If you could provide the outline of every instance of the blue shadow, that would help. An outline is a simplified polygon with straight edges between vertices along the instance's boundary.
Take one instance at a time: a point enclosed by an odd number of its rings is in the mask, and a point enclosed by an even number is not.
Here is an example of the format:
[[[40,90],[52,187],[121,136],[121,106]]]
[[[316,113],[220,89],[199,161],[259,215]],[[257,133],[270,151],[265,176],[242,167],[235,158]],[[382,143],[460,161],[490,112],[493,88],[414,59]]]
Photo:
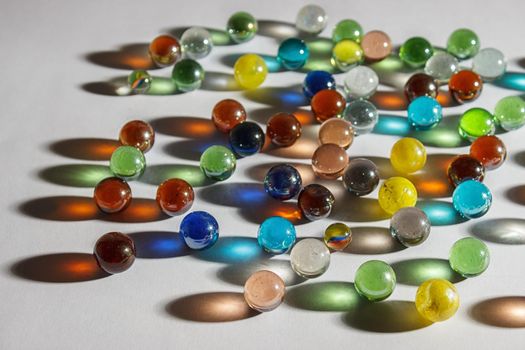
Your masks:
[[[199,259],[209,261],[230,264],[245,263],[269,257],[269,255],[265,254],[261,247],[260,247],[256,238],[235,236],[233,237],[219,237],[218,241],[213,246],[208,249],[196,252],[193,256]]]
[[[424,211],[430,220],[433,226],[444,226],[458,224],[467,221],[467,219],[463,218],[454,208],[452,203],[444,201],[434,200],[423,200],[417,202],[416,207]]]
[[[183,237],[179,233],[166,231],[146,231],[142,232],[137,232],[129,234],[129,235],[133,240],[135,244],[137,253],[137,258],[151,259],[170,258],[189,255],[191,251],[185,243]]]

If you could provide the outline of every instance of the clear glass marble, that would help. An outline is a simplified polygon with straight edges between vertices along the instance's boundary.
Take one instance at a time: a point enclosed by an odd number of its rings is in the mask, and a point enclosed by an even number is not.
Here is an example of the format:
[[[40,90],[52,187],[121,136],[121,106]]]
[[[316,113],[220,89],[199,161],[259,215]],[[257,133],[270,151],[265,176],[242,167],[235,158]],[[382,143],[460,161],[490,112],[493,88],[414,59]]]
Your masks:
[[[390,231],[393,237],[397,239],[402,244],[407,247],[416,246],[424,242],[429,236],[431,228],[431,224],[429,219],[425,213],[421,209],[414,207],[404,207],[393,214],[390,223]]]
[[[184,54],[188,57],[194,59],[200,59],[206,57],[211,51],[213,47],[212,37],[208,30],[204,28],[200,27],[191,27],[184,32],[181,38],[181,42]]]
[[[377,109],[374,104],[368,101],[364,100],[357,100],[348,104],[343,114],[343,118],[351,123],[355,132],[356,136],[364,134],[371,132],[377,123],[378,119],[378,113]]]
[[[328,269],[330,262],[330,252],[327,246],[320,240],[313,238],[308,238],[298,241],[290,252],[290,261],[292,269],[299,275],[305,278],[315,278],[320,276]]]
[[[375,71],[370,68],[366,66],[358,66],[353,68],[345,75],[344,80],[344,87],[346,94],[347,92],[348,97],[356,99],[361,98],[367,98],[375,93],[379,84],[379,80],[378,76]]]
[[[326,27],[328,19],[326,13],[323,8],[319,6],[314,4],[310,4],[303,7],[299,10],[296,20],[296,28],[304,32],[313,34],[317,34],[321,32]]]
[[[506,60],[504,54],[500,51],[494,48],[485,48],[480,50],[476,56],[474,56],[472,63],[472,68],[474,72],[481,76],[484,80],[488,80],[488,81],[496,79],[504,74],[506,70]]]
[[[452,75],[458,71],[459,67],[459,63],[457,59],[452,55],[448,53],[444,52],[437,52],[426,62],[424,70],[425,70],[425,73],[433,77],[439,81],[445,82],[449,80]]]

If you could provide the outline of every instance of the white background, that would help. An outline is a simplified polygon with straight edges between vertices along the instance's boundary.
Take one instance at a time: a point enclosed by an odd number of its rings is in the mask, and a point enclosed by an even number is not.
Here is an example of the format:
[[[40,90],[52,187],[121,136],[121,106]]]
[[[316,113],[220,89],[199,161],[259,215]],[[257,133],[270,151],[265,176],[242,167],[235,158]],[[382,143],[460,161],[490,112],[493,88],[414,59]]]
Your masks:
[[[157,220],[153,199],[157,187],[144,182],[132,182],[133,196],[146,199],[154,221],[137,223],[90,219],[95,215],[90,204],[94,174],[86,184],[73,181],[76,164],[108,165],[106,160],[97,161],[73,140],[82,138],[116,140],[120,127],[130,119],[156,120],[166,117],[191,117],[189,124],[196,125],[194,117],[208,120],[213,105],[222,98],[236,98],[243,102],[251,119],[260,122],[279,110],[294,112],[297,107],[270,105],[280,99],[270,92],[297,89],[305,73],[285,72],[271,74],[263,86],[287,88],[263,90],[264,94],[222,91],[209,73],[208,89],[177,96],[109,96],[97,93],[110,80],[130,73],[119,47],[130,44],[144,44],[170,29],[198,25],[222,30],[230,14],[245,9],[263,21],[265,30],[281,32],[288,27],[271,25],[270,20],[292,23],[303,1],[264,1],[244,3],[223,1],[2,1],[0,5],[1,127],[3,178],[0,184],[1,202],[0,349],[153,348],[157,349],[216,348],[254,349],[259,348],[305,349],[310,348],[463,348],[468,349],[523,348],[524,329],[507,329],[485,325],[473,311],[478,303],[497,297],[525,295],[523,245],[487,242],[492,254],[491,266],[482,276],[457,283],[462,306],[451,320],[422,328],[411,303],[417,288],[400,282],[388,302],[360,310],[312,311],[291,300],[273,312],[233,322],[207,323],[182,319],[180,297],[208,304],[185,315],[189,318],[211,321],[222,315],[243,316],[238,294],[228,294],[230,303],[213,293],[199,298],[196,294],[221,292],[242,293],[242,273],[258,263],[237,262],[237,267],[228,267],[228,260],[199,255],[156,259],[139,258],[128,272],[92,281],[64,283],[51,282],[75,277],[67,268],[80,270],[80,276],[91,276],[89,257],[96,239],[106,232],[144,233],[134,236],[144,244],[155,244],[149,237],[160,237],[172,248],[181,217]],[[501,135],[509,150],[509,158],[502,168],[487,174],[486,183],[494,193],[494,203],[488,214],[478,220],[455,225],[434,227],[429,240],[419,247],[400,251],[385,237],[388,220],[376,213],[375,192],[367,199],[354,203],[345,196],[339,183],[329,183],[340,201],[337,213],[329,219],[296,226],[300,237],[318,236],[330,222],[345,219],[355,229],[355,253],[373,252],[378,254],[333,253],[330,270],[318,279],[301,283],[308,297],[320,282],[352,282],[357,266],[372,258],[394,263],[419,258],[446,259],[452,242],[475,233],[474,224],[505,229],[494,219],[513,218],[516,235],[523,231],[522,213],[524,200],[523,129]],[[470,27],[478,33],[483,47],[497,47],[507,55],[509,71],[523,71],[523,16],[525,4],[522,0],[506,1],[326,1],[323,5],[330,17],[328,28],[321,34],[327,38],[338,19],[356,18],[366,31],[380,28],[389,34],[396,46],[411,36],[422,35],[438,46],[444,46],[448,36],[455,28]],[[291,153],[271,152],[240,160],[235,175],[222,184],[197,189],[193,209],[210,211],[220,222],[221,236],[252,237],[237,252],[243,259],[251,256],[258,225],[273,204],[289,212],[294,204],[281,206],[261,195],[260,178],[270,164],[287,161],[309,164],[308,155],[314,146],[315,126],[306,125],[298,160],[283,158]],[[198,147],[215,142],[216,135],[207,121],[188,129],[178,122],[168,136],[166,126],[160,128],[154,148],[146,155],[151,170],[160,165],[198,165]],[[259,35],[252,41],[243,45],[218,47],[201,63],[208,72],[233,73],[223,57],[243,52],[275,54],[279,39]],[[388,174],[388,153],[397,137],[373,134],[359,137],[348,151],[351,156],[372,156]],[[445,109],[446,116],[457,114],[474,105],[492,110],[499,98],[521,93],[487,84],[481,97],[472,104]],[[447,155],[429,157],[430,161],[468,152],[468,147],[444,148],[428,147],[428,153]],[[265,263],[287,277],[291,273],[286,264]],[[74,196],[70,205],[61,211],[52,206],[67,203],[54,196]],[[222,302],[219,314],[211,312],[213,297]],[[351,284],[343,284],[342,298],[352,294]],[[56,255],[38,260],[35,256],[76,252],[84,255]],[[251,195],[244,197],[238,183],[246,183]],[[153,75],[169,77],[169,69],[152,71]],[[84,218],[76,221],[64,213],[69,210]],[[308,182],[312,182],[307,166],[301,168]],[[121,216],[119,221],[130,221],[134,216]],[[403,109],[387,113],[404,116]],[[288,260],[287,254],[271,260]],[[78,257],[88,262],[78,265]]]

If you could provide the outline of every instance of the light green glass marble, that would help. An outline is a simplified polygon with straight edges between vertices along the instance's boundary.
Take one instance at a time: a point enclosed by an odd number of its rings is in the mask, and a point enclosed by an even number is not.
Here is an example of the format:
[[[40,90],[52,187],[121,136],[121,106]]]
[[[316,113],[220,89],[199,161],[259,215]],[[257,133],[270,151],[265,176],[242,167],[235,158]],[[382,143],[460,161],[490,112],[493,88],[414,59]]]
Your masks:
[[[227,24],[227,31],[230,37],[233,41],[237,43],[241,43],[246,42],[252,39],[255,35],[258,29],[258,25],[256,19],[250,14],[246,12],[237,12],[230,17]]]
[[[145,93],[150,89],[152,82],[152,77],[147,71],[143,70],[133,70],[128,77],[128,84],[133,93],[141,94]]]
[[[172,78],[176,85],[178,90],[183,92],[187,92],[192,91],[198,89],[201,85],[204,78],[205,73],[203,67],[196,61],[192,59],[183,59],[175,64],[172,74]]]
[[[146,162],[143,153],[138,149],[131,146],[119,146],[112,154],[110,161],[110,169],[113,174],[118,177],[127,180],[134,180],[140,177],[143,173],[146,167]]]
[[[427,61],[433,56],[434,50],[430,42],[425,39],[421,37],[412,37],[404,42],[400,49],[399,54],[400,59],[404,62],[410,66],[415,68],[424,66]]]
[[[462,137],[472,141],[481,136],[489,135],[493,135],[495,131],[495,123],[493,119],[493,115],[488,111],[482,108],[471,108],[464,113],[461,118],[459,124],[459,132]]]
[[[356,272],[355,277],[355,287],[358,293],[370,301],[380,301],[389,297],[395,289],[396,283],[396,276],[394,271],[390,265],[380,260],[370,260],[361,265]]]
[[[223,146],[215,145],[206,149],[201,156],[200,161],[200,167],[204,174],[209,178],[220,181],[227,179],[232,175],[236,167],[236,160],[235,156],[231,150]]]
[[[447,43],[447,51],[451,54],[455,56],[460,59],[466,59],[475,56],[478,52],[480,48],[480,42],[478,36],[471,29],[462,28],[454,31],[449,37]]]
[[[360,44],[361,39],[363,35],[363,30],[361,26],[357,21],[349,19],[345,19],[337,23],[333,31],[332,35],[332,39],[334,43],[336,43],[342,40],[347,39],[352,40]]]
[[[488,268],[490,261],[490,254],[488,248],[485,243],[478,239],[471,237],[466,237],[455,242],[450,251],[449,259],[450,265],[453,270],[465,277],[473,277],[481,274]]]
[[[508,131],[520,128],[525,124],[525,101],[521,97],[517,96],[509,96],[501,99],[496,105],[494,112],[494,116],[496,120],[503,129]]]

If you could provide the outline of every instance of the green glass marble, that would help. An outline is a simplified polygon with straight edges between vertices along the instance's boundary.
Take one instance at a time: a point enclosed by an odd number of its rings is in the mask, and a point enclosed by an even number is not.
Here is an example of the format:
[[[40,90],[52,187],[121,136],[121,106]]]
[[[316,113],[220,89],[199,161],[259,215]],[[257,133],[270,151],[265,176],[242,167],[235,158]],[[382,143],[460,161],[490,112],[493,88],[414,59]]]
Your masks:
[[[133,70],[128,77],[128,85],[133,93],[141,94],[146,93],[150,89],[152,81],[152,77],[147,71],[143,70]]]
[[[404,42],[400,49],[399,54],[400,59],[404,62],[410,66],[415,68],[424,66],[427,60],[433,56],[434,50],[430,42],[425,39],[421,37],[412,37]]]
[[[342,40],[347,39],[360,43],[363,35],[363,30],[361,26],[357,21],[349,19],[345,19],[337,23],[332,33],[332,39],[334,43],[336,43]]]
[[[450,251],[449,260],[450,265],[454,271],[465,277],[474,277],[479,275],[485,271],[488,267],[490,262],[490,254],[487,245],[480,240],[472,237],[466,237],[455,242]]]
[[[137,148],[130,146],[119,146],[112,154],[110,160],[110,169],[113,174],[118,177],[130,181],[139,178],[143,173],[146,167],[146,162],[143,153]]]
[[[494,116],[497,122],[504,130],[508,131],[520,128],[525,124],[525,101],[521,97],[517,96],[510,96],[500,99],[496,105],[494,112]]]
[[[255,35],[258,29],[258,25],[256,19],[250,14],[246,12],[237,12],[230,17],[227,24],[227,31],[230,37],[233,41],[237,43],[241,43],[246,42],[252,39]]]
[[[236,160],[235,156],[231,150],[223,146],[215,145],[207,148],[200,157],[200,167],[204,174],[209,178],[220,181],[227,179],[232,175],[236,167]]]
[[[488,111],[482,108],[471,108],[462,114],[459,124],[459,134],[464,138],[472,141],[481,136],[489,135],[493,135],[495,131],[495,123],[492,114]]]
[[[460,59],[466,59],[475,56],[478,52],[480,48],[480,42],[478,36],[471,29],[462,28],[454,31],[449,37],[447,43],[447,51],[451,54],[455,56]]]
[[[177,86],[177,89],[183,92],[187,92],[192,91],[198,89],[201,85],[204,78],[205,73],[203,67],[196,61],[192,59],[183,59],[175,64],[172,74],[172,78]]]
[[[358,293],[370,301],[380,301],[389,297],[395,289],[396,283],[396,276],[394,271],[390,265],[380,260],[371,260],[362,264],[357,270],[355,276],[355,287]]]

